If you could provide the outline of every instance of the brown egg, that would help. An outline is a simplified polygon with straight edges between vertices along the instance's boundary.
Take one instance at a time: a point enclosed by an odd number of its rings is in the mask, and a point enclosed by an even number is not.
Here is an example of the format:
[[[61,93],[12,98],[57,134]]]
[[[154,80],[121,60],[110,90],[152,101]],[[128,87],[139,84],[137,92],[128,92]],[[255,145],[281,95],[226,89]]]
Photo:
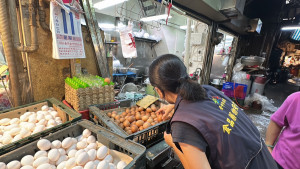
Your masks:
[[[116,114],[112,114],[111,117],[114,118],[116,117]]]
[[[143,120],[138,120],[136,123],[137,126],[139,127],[143,126],[144,122]]]
[[[147,113],[151,113],[152,111],[152,109],[151,108],[147,108],[146,111]]]
[[[145,123],[148,119],[150,117],[148,116],[143,116],[142,119]]]
[[[144,108],[143,107],[139,107],[138,109],[140,112],[144,110]]]
[[[151,106],[151,110],[154,112],[158,111],[157,110],[156,106],[154,105],[155,106]]]
[[[134,125],[132,125],[131,128],[132,133],[134,133],[138,131],[138,126]]]
[[[123,123],[123,124],[125,127],[129,127],[130,126],[130,122],[127,120],[126,119]]]
[[[120,119],[120,115],[116,115],[115,118],[115,120],[119,120]]]
[[[159,121],[160,123],[163,119],[162,120],[162,115],[161,115],[157,116],[158,123]]]
[[[157,124],[154,122],[151,123],[152,127],[153,126]]]
[[[131,135],[132,133],[132,131],[130,130],[128,130],[126,131],[128,135]]]
[[[133,116],[130,116],[127,120],[131,123],[135,120]]]
[[[123,123],[125,120],[125,118],[120,118],[120,122]]]
[[[107,115],[110,119],[112,114],[111,112],[108,112]]]
[[[128,108],[126,108],[125,112],[128,113],[130,112],[130,109]]]
[[[130,130],[131,130],[131,127],[125,127],[125,131]]]
[[[135,115],[137,113],[135,112],[131,112],[131,115]]]
[[[133,111],[134,113],[135,109],[136,108],[131,108],[130,111],[132,112]]]
[[[119,126],[120,128],[124,129],[124,127],[123,123],[120,123]]]
[[[150,118],[146,121],[149,123],[150,123],[154,122],[152,118],[151,120]]]
[[[145,115],[150,117],[152,115],[149,113],[145,113],[147,114]]]
[[[148,122],[146,122],[143,124],[143,128],[146,129],[152,125]]]
[[[120,123],[120,121],[119,120],[115,120],[115,122],[118,126]]]
[[[151,115],[151,116],[154,120],[156,117],[155,113],[154,115]]]
[[[135,118],[137,119],[135,120],[141,120],[141,115],[137,114],[136,114]]]
[[[139,128],[139,132],[140,131],[144,130],[143,126],[140,126]]]
[[[122,115],[125,116],[128,114],[125,112],[123,112]]]

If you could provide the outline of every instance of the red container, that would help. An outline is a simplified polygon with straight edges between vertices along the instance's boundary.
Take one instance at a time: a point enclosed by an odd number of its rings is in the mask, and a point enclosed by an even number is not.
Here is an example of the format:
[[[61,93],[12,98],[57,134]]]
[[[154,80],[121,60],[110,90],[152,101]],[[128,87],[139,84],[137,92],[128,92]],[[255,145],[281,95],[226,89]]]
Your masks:
[[[80,113],[82,115],[82,119],[86,119],[89,120],[90,119],[89,114],[89,110],[85,110],[77,112]],[[67,101],[63,100],[63,103],[67,106],[73,109],[73,108]]]

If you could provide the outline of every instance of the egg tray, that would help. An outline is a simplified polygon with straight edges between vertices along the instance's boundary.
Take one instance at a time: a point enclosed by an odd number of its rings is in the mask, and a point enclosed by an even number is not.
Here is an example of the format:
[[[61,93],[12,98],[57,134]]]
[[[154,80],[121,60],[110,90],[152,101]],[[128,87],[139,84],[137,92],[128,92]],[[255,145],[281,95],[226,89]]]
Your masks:
[[[101,110],[101,108],[106,107],[102,105],[100,106],[94,105],[89,107],[90,113],[90,118],[94,123],[102,126],[118,134],[124,138],[132,140],[138,143],[143,145],[147,148],[148,148],[159,142],[163,140],[164,132],[166,128],[168,121],[166,121],[162,122],[143,130],[129,135],[128,133],[127,133],[113,121],[106,115],[109,112],[115,111],[118,113],[116,114],[121,114],[127,108],[131,106],[120,106],[116,108],[118,104],[109,103],[109,107],[113,107],[113,109],[109,109]],[[158,105],[162,104],[161,101],[156,101],[155,104]]]
[[[145,153],[146,149],[145,147],[130,140],[126,140],[118,135],[113,133],[112,132],[101,127],[95,125],[91,122],[86,120],[82,120],[82,121],[63,129],[62,130],[50,133],[49,135],[43,138],[47,139],[51,141],[58,140],[62,141],[65,137],[76,137],[82,134],[83,129],[89,129],[93,135],[97,138],[97,141],[111,149],[115,150],[128,155],[134,159],[123,169],[146,169],[146,164]],[[20,160],[26,155],[33,155],[39,150],[37,147],[37,140],[27,145],[17,149],[4,155],[0,156],[0,161],[6,163],[6,164],[11,161],[16,160]]]
[[[108,103],[114,100],[115,93],[114,90],[114,86],[95,87],[74,89],[66,83],[65,84],[65,100],[77,111],[82,111],[88,109],[89,105],[98,104]]]
[[[73,122],[80,120],[82,115],[70,108],[65,105],[61,102],[54,98],[50,98],[45,100],[25,105],[10,109],[3,111],[0,112],[0,119],[7,118],[18,118],[25,113],[30,111],[32,112],[36,112],[40,110],[42,106],[46,105],[50,107],[52,107],[57,111],[59,116],[62,120],[63,123],[54,127],[45,130],[34,134],[19,140],[6,145],[0,147],[0,155],[4,154],[11,151],[15,149],[23,146],[44,136],[48,135],[48,134],[59,130],[64,128],[69,125]]]

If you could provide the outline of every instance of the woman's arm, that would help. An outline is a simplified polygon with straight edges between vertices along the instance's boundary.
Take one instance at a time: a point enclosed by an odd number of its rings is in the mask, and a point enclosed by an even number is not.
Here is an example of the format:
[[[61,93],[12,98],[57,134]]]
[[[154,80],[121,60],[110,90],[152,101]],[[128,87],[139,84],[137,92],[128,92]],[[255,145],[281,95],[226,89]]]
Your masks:
[[[190,167],[185,169],[211,169],[211,168],[205,153],[198,148],[194,146],[187,144],[183,143],[179,143],[180,146],[183,152],[184,157],[189,166]]]
[[[184,143],[179,143],[180,146],[183,152],[183,153],[179,150],[173,142],[171,134],[167,134],[165,133],[164,137],[167,144],[172,147],[179,158],[185,169],[211,169],[210,165],[209,164],[205,153],[198,148]]]
[[[271,154],[272,152],[272,148],[268,146],[271,146],[269,145],[273,146],[280,133],[282,129],[282,127],[281,127],[273,121],[271,119],[266,133],[266,140],[265,142],[268,147],[268,151],[269,150]]]
[[[189,169],[188,164],[186,161],[185,156],[184,158],[183,154],[176,146],[173,142],[173,140],[171,134],[167,134],[165,131],[164,136],[164,138],[167,144],[171,147],[172,147],[175,152],[179,158],[185,169]]]

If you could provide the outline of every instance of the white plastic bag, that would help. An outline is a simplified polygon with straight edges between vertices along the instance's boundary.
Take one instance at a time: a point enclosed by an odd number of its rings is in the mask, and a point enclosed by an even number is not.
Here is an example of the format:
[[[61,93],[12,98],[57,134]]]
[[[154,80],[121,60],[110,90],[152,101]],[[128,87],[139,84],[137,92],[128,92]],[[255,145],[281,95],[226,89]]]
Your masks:
[[[233,69],[233,72],[241,71],[244,67],[245,66],[241,63],[241,59],[237,59],[236,63]]]
[[[136,47],[135,40],[133,36],[132,29],[133,26],[132,23],[128,23],[128,26],[124,29],[122,29],[118,32],[120,32],[120,37],[122,49],[123,57],[126,58],[136,58],[137,56],[137,52]]]
[[[257,93],[254,93],[254,94],[245,98],[245,105],[248,105],[249,106],[255,101],[260,104],[262,105],[262,111],[268,111],[273,112],[277,111],[278,108],[273,105],[274,101],[271,99],[269,99],[265,96],[263,96]]]

